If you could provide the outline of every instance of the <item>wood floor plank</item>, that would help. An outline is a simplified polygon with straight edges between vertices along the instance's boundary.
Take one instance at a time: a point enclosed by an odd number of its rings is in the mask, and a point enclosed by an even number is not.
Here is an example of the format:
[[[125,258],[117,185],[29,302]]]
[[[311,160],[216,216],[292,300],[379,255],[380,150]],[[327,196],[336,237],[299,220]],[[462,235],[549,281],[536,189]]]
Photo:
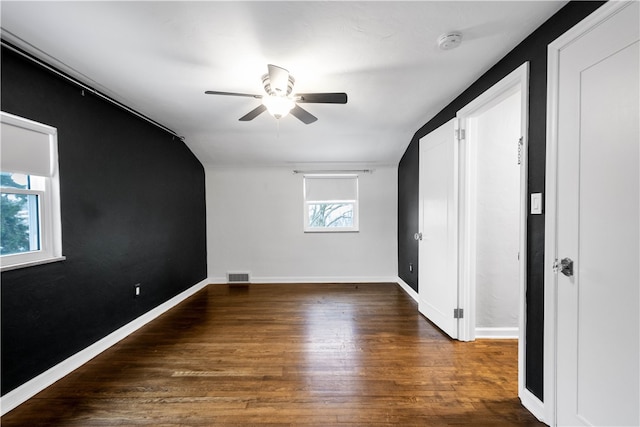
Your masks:
[[[479,340],[468,344],[450,340],[418,314],[416,304],[395,284],[264,284],[238,288],[213,284],[120,342],[0,419],[3,426],[344,426],[441,426],[480,425],[490,426],[543,425],[522,407],[517,397],[517,342],[508,340]]]

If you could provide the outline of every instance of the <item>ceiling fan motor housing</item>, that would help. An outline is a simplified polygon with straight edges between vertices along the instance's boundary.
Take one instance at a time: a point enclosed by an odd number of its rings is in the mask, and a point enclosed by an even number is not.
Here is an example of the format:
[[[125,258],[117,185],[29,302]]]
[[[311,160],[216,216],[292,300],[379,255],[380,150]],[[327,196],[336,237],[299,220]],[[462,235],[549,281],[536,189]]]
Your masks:
[[[286,93],[284,93],[278,88],[272,88],[269,73],[262,75],[262,81],[265,92],[270,95],[275,96],[288,96],[292,93],[295,80],[291,75],[288,76],[288,80],[287,84]]]

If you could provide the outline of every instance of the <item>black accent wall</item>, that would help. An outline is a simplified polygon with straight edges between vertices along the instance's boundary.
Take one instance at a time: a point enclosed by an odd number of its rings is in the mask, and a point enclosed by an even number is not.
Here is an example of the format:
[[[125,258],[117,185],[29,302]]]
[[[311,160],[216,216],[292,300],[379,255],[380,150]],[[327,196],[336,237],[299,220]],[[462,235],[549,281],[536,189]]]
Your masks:
[[[526,61],[530,63],[529,95],[528,170],[528,193],[545,192],[546,126],[547,45],[583,19],[604,3],[599,1],[574,1],[569,3],[535,31],[440,112],[416,132],[400,162],[398,174],[398,255],[399,277],[417,291],[418,290],[417,269],[411,274],[408,269],[409,262],[417,266],[418,246],[412,235],[418,230],[419,139],[453,118],[459,110],[495,84]],[[543,333],[544,311],[544,215],[529,215],[527,235],[527,285],[525,378],[526,386],[537,398],[543,399]]]
[[[414,290],[418,292],[418,273],[419,269],[418,256],[418,241],[413,237],[419,229],[419,157],[419,145],[415,136],[404,154],[399,165],[398,176],[398,276]],[[409,266],[413,266],[412,272]]]
[[[145,313],[206,278],[205,180],[203,167],[183,142],[155,126],[88,92],[83,95],[80,88],[3,47],[1,54],[1,107],[3,111],[56,127],[58,131],[63,249],[67,261],[4,272],[1,276],[1,371],[3,395]],[[141,295],[134,299],[134,286],[141,282]]]

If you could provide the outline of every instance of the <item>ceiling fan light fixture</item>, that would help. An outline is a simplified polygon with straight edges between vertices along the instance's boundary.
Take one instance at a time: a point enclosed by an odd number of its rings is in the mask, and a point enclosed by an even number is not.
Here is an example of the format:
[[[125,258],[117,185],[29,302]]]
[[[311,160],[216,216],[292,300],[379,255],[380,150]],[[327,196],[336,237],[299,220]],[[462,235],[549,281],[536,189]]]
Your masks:
[[[317,121],[316,117],[297,104],[300,103],[347,104],[347,93],[312,93],[292,94],[295,80],[285,68],[269,64],[268,68],[269,72],[263,75],[262,78],[265,94],[261,95],[234,92],[214,91],[207,90],[204,94],[250,97],[263,100],[261,104],[240,118],[239,121],[251,121],[267,110],[274,118],[279,119],[291,113],[296,118],[307,125]]]
[[[270,114],[277,119],[284,117],[295,107],[295,102],[289,98],[281,96],[272,95],[262,97],[262,103],[267,109]]]

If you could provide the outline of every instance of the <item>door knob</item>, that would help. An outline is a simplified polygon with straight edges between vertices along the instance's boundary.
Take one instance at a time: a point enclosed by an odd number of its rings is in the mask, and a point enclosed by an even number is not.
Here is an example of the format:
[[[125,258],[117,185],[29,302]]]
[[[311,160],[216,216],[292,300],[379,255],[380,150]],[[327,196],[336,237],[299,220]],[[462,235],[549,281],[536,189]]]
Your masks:
[[[568,277],[572,277],[574,273],[573,267],[573,261],[569,258],[563,258],[560,263],[560,269],[561,273]]]
[[[414,235],[414,239],[420,241],[418,240],[422,240],[422,233],[418,232],[420,233],[415,233]]]

